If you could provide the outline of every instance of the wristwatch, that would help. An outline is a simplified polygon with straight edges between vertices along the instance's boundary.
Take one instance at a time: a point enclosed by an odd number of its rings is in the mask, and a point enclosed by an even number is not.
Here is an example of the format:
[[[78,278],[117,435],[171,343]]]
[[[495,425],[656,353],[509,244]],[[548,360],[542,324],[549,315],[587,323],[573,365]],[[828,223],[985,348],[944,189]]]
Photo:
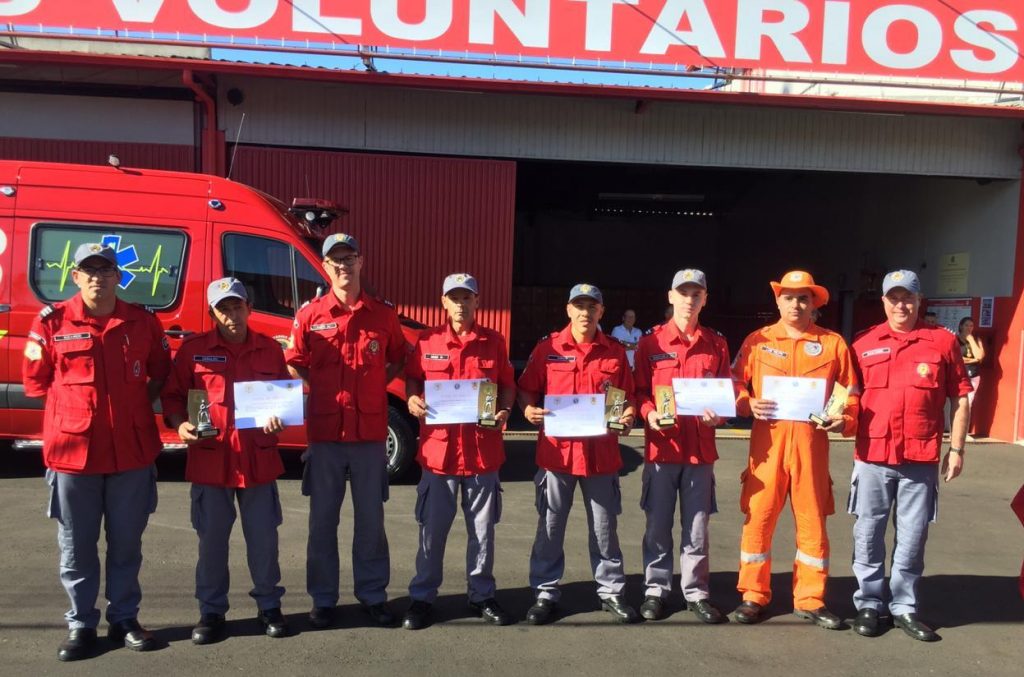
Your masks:
[[[962,456],[964,453],[964,448],[956,448],[951,445],[948,451],[957,453]]]

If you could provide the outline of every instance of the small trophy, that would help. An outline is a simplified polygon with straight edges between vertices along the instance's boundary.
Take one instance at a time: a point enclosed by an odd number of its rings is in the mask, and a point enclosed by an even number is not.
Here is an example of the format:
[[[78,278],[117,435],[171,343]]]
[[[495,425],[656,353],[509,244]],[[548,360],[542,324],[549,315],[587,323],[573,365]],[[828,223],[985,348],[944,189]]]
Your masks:
[[[626,394],[624,390],[614,387],[608,387],[606,390],[605,405],[605,417],[607,430],[622,431],[626,429],[626,425],[618,421],[623,415],[625,407],[625,398]]]
[[[209,409],[210,405],[206,390],[189,389],[188,394],[188,407],[189,421],[195,428],[195,433],[198,438],[203,439],[214,437],[220,435],[220,430],[212,425]]]
[[[670,385],[656,385],[654,388],[654,398],[658,413],[657,423],[659,427],[670,427],[675,425],[676,419],[676,408],[674,388]]]
[[[829,424],[829,419],[840,417],[844,413],[849,392],[847,388],[835,382],[833,390],[823,410],[819,414],[811,413],[808,418],[814,423],[823,427]]]
[[[478,398],[478,411],[479,415],[478,422],[479,427],[494,428],[498,426],[498,422],[496,419],[496,406],[498,387],[496,383],[485,381],[480,384]]]

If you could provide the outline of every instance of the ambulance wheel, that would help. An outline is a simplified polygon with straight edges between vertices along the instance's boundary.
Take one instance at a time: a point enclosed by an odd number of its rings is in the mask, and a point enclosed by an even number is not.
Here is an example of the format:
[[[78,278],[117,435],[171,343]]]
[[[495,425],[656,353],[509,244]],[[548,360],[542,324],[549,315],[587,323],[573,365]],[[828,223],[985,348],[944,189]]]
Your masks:
[[[405,475],[415,463],[415,459],[417,447],[417,436],[414,428],[407,415],[395,406],[388,404],[388,434],[386,443],[387,459],[387,468],[389,476],[393,481]]]

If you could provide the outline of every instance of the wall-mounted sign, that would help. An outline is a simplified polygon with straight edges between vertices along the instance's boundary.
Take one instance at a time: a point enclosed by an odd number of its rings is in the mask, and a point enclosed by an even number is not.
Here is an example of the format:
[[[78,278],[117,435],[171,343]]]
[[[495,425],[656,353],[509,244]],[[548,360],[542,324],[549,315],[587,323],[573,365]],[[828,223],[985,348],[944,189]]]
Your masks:
[[[990,328],[993,326],[994,308],[994,297],[981,297],[978,321],[978,326],[981,328]]]
[[[958,331],[959,323],[962,318],[972,316],[972,298],[947,298],[945,299],[928,299],[927,304],[927,310],[936,313],[938,324],[944,326],[954,333]]]
[[[656,64],[754,69],[1019,82],[1024,81],[1024,60],[1020,60],[1024,5],[1016,0],[874,0],[510,0],[236,0],[4,0],[0,2],[0,25],[10,24],[27,32],[49,27],[84,36],[102,31],[129,31],[132,38],[195,40],[238,38],[304,44],[352,49],[371,46],[460,55],[517,55],[603,62],[610,66]]]
[[[966,294],[968,290],[968,284],[970,256],[967,252],[953,253],[941,256],[939,267],[937,295],[941,296],[959,294]]]

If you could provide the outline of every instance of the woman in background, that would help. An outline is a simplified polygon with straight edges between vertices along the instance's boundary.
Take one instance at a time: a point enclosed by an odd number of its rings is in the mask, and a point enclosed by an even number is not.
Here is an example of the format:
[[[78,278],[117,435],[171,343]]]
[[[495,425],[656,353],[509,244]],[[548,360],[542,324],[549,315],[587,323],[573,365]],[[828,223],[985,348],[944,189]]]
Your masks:
[[[973,389],[968,395],[969,404],[973,412],[973,402],[980,383],[980,363],[984,360],[985,351],[980,340],[973,335],[975,324],[971,317],[965,317],[959,322],[957,336],[963,358]]]

